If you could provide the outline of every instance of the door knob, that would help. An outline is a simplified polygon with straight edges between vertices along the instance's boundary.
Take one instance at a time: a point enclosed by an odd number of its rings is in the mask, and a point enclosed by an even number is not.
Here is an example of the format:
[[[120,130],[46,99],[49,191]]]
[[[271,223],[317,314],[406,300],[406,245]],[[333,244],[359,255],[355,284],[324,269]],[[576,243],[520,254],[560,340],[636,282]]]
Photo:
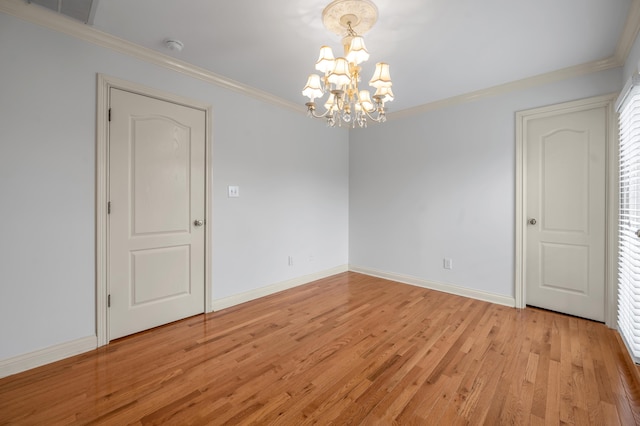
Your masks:
[[[533,218],[529,220],[529,224],[531,225],[535,225],[537,222],[535,218]]]
[[[203,225],[204,224],[203,220],[195,220],[193,224],[195,225],[193,226],[199,227]]]

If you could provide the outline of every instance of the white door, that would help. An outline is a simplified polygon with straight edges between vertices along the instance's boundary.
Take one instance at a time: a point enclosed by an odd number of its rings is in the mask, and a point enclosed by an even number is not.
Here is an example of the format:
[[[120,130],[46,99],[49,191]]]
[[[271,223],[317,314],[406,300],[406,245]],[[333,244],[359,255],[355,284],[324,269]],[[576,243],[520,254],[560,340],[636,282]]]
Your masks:
[[[205,182],[205,111],[117,89],[110,88],[109,152],[108,285],[110,302],[109,313],[109,338],[113,339],[193,315],[204,312]]]
[[[559,114],[528,120],[525,134],[526,154],[526,254],[526,304],[604,322],[605,289],[606,127],[607,112],[605,106],[584,110]]]

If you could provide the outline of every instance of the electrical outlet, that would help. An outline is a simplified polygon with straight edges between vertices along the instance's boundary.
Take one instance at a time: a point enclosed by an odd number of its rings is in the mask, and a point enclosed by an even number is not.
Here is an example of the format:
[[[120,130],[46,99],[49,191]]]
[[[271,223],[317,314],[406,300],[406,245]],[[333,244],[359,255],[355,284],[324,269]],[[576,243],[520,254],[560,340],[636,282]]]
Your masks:
[[[446,269],[451,270],[453,265],[452,264],[452,259],[450,258],[444,258],[443,261],[443,268]]]

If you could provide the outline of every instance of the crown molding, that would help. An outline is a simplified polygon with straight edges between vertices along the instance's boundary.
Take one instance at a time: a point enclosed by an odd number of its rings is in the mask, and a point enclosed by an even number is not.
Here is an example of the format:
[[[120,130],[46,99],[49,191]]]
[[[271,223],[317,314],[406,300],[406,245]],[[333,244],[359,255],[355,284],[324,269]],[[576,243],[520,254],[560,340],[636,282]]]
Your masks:
[[[640,30],[640,0],[632,0],[625,24],[614,55],[605,59],[582,64],[495,86],[439,100],[400,111],[388,114],[389,119],[397,119],[469,102],[506,93],[511,91],[520,90],[535,86],[605,70],[624,66]]]
[[[183,61],[153,50],[138,45],[108,34],[59,14],[54,13],[44,8],[29,4],[22,0],[1,0],[0,11],[24,20],[136,58],[239,93],[300,113],[306,113],[306,109],[297,104]],[[622,66],[625,62],[640,30],[640,0],[632,0],[626,23],[616,48],[615,54],[611,57],[550,72],[439,100],[388,114],[388,119],[397,119],[482,99],[510,92]]]
[[[39,6],[27,3],[23,0],[1,0],[0,5],[0,11],[18,18],[68,35],[136,58],[183,74],[245,95],[301,113],[306,113],[306,109],[297,104],[225,77],[189,63],[127,41],[111,35]]]
[[[573,66],[523,79],[514,81],[467,93],[439,100],[411,108],[388,114],[389,119],[397,119],[470,102],[510,92],[566,79],[618,67],[620,66],[619,62],[613,57],[606,59]]]
[[[617,45],[614,57],[618,61],[619,66],[623,66],[626,61],[640,30],[640,0],[633,0],[631,4],[623,31]]]

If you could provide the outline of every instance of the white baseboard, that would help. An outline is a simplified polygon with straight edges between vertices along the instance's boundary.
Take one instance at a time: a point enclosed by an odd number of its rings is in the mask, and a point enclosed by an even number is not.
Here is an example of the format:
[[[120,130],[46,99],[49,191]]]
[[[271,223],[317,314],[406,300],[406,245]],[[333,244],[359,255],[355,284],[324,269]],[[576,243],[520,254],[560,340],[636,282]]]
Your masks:
[[[83,338],[53,346],[29,353],[5,359],[0,361],[0,378],[5,377],[86,352],[97,348],[97,335]],[[213,301],[212,306],[214,311],[222,309],[272,294],[281,291],[308,283],[340,273],[349,271],[347,265],[342,265],[337,267],[285,281],[240,294]]]
[[[515,307],[515,298],[453,285],[420,279],[416,277],[386,272],[354,265],[349,265],[349,270],[355,272],[399,282],[425,288],[484,301],[511,307]]]
[[[57,361],[92,350],[97,348],[97,336],[89,336],[87,337],[56,345],[36,351],[2,360],[0,360],[0,378],[4,377]]]
[[[337,267],[292,279],[221,299],[212,301],[212,306],[214,311],[223,309],[275,293],[302,285],[324,278],[344,272],[351,271],[430,289],[507,306],[515,308],[515,298],[447,284],[424,280],[419,278],[351,265],[342,265]],[[33,352],[6,359],[0,361],[0,378],[11,375],[89,351],[97,348],[97,336],[89,336],[83,338],[53,346]]]
[[[317,280],[348,271],[347,265],[342,265],[330,269],[299,277],[270,285],[246,292],[224,298],[212,301],[213,312],[223,309],[253,300],[275,293],[312,282]]]

